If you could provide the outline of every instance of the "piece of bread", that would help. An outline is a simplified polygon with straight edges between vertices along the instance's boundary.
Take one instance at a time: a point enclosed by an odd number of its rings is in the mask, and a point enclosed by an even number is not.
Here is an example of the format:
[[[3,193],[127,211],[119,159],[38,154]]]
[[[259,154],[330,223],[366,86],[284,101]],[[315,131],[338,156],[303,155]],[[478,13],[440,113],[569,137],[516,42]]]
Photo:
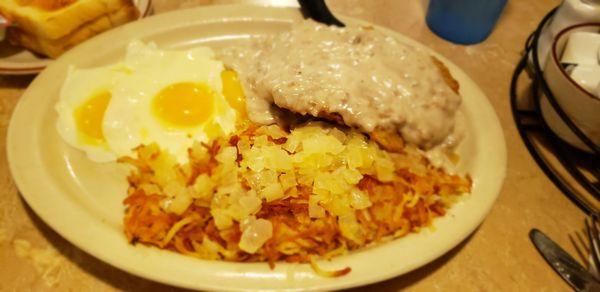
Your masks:
[[[91,22],[104,15],[110,14],[125,7],[135,7],[133,0],[0,0],[0,14],[17,24],[20,30],[30,35],[49,40],[56,40],[64,37],[72,33],[83,24]]]
[[[80,26],[70,33],[58,39],[48,39],[37,37],[19,29],[12,29],[8,31],[7,37],[11,43],[18,44],[34,52],[46,55],[50,57],[55,58],[59,56],[67,50],[91,37],[96,35],[111,28],[125,23],[138,17],[138,9],[134,7],[126,7],[109,14],[103,15],[91,21]]]

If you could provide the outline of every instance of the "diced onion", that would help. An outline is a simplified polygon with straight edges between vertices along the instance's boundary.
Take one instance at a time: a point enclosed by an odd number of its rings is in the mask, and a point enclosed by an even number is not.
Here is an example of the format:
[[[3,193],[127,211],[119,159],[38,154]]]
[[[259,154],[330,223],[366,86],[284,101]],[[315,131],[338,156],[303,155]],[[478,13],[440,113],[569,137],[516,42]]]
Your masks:
[[[271,238],[273,230],[271,222],[267,220],[261,218],[254,221],[247,225],[243,231],[239,244],[240,249],[251,254],[255,253],[267,240]]]

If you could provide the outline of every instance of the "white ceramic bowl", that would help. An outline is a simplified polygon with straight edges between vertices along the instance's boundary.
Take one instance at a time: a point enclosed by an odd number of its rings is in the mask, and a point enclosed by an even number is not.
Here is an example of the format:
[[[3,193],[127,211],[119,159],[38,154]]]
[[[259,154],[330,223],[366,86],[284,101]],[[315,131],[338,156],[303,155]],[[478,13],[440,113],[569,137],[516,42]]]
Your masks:
[[[560,59],[570,34],[583,31],[590,32],[596,32],[600,31],[600,23],[588,23],[586,24],[580,24],[568,27],[561,31],[554,40],[544,68],[544,77],[552,94],[562,109],[581,130],[596,144],[600,144],[600,99],[584,89],[573,80],[560,64]],[[544,120],[548,123],[549,127],[563,140],[576,147],[585,151],[591,151],[569,128],[551,105],[546,97],[542,95],[541,102],[541,109]]]

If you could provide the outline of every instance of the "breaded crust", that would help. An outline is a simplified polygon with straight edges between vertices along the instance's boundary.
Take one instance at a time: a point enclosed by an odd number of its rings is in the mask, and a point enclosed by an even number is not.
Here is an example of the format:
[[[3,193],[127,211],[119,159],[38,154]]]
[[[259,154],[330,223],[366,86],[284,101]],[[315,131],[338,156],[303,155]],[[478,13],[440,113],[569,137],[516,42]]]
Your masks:
[[[77,0],[16,0],[15,3],[23,7],[29,6],[30,7],[34,7],[43,10],[47,11],[51,11],[58,10],[73,4]]]
[[[432,56],[431,58],[434,64],[438,69],[443,78],[445,83],[457,94],[459,94],[459,90],[460,86],[457,80],[454,79],[449,70],[440,60],[435,57]]]

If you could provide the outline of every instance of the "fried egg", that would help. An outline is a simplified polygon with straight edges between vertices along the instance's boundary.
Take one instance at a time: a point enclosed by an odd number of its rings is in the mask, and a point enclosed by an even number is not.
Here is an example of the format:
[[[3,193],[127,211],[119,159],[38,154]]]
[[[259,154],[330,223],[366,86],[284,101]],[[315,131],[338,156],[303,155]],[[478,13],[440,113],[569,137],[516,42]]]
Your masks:
[[[246,105],[242,88],[235,72],[224,68],[223,63],[215,58],[214,52],[209,47],[201,47],[180,51],[160,50],[152,43],[147,44],[133,40],[129,45],[124,60],[117,64],[91,69],[81,69],[71,68],[61,90],[60,99],[56,106],[59,117],[57,127],[61,137],[70,145],[85,152],[90,159],[97,162],[113,161],[122,156],[134,156],[133,149],[143,144],[157,143],[163,150],[172,153],[180,163],[187,160],[187,151],[195,141],[207,142],[214,138],[233,132],[240,121],[246,118]]]
[[[119,156],[133,155],[132,149],[142,144],[156,143],[163,149],[174,155],[179,162],[186,162],[187,152],[195,141],[206,142],[213,138],[235,131],[237,113],[224,96],[221,76],[225,71],[222,62],[215,59],[213,50],[204,46],[184,51],[170,51],[158,49],[155,45],[134,41],[129,46],[124,65],[130,73],[125,75],[116,82],[113,91],[113,98],[106,110],[103,126],[103,131],[109,148]]]
[[[90,69],[78,69],[70,67],[65,81],[61,89],[58,102],[55,107],[59,115],[57,129],[61,137],[70,145],[85,152],[90,159],[97,162],[111,161],[116,159],[116,155],[109,147],[102,131],[105,112],[112,99],[112,89],[116,81],[122,74],[118,69],[118,64],[109,66]]]

